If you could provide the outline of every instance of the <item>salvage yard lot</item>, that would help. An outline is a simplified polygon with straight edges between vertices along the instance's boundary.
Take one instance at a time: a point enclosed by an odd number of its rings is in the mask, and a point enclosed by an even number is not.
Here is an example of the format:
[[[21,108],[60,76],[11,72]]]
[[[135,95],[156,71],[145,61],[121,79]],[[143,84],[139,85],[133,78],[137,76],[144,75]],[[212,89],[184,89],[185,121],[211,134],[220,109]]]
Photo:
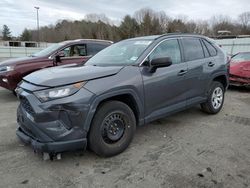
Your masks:
[[[18,103],[17,99],[7,90],[0,89],[0,187],[119,187],[159,187],[230,187],[235,188],[246,187],[250,187],[250,92],[243,89],[231,88],[226,94],[225,102],[223,110],[218,115],[207,115],[201,112],[198,106],[179,113],[167,118],[161,119],[145,126],[138,128],[133,142],[127,150],[119,155],[111,158],[101,158],[89,151],[66,153],[62,155],[62,159],[58,161],[42,161],[42,154],[34,154],[32,149],[28,146],[24,146],[16,137],[15,132],[16,126],[16,110]]]

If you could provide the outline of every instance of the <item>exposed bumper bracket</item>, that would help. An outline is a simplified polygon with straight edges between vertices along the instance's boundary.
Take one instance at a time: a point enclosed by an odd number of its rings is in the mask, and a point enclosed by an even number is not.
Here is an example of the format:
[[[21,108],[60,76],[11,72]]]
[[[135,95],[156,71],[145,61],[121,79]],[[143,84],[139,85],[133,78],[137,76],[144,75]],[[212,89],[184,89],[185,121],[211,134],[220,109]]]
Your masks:
[[[74,140],[64,141],[53,142],[43,143],[36,140],[35,140],[24,133],[21,129],[22,128],[18,128],[16,132],[16,134],[19,138],[20,140],[26,144],[30,144],[34,150],[43,152],[52,153],[58,153],[70,151],[81,150],[85,150],[87,145],[87,140],[86,138]]]

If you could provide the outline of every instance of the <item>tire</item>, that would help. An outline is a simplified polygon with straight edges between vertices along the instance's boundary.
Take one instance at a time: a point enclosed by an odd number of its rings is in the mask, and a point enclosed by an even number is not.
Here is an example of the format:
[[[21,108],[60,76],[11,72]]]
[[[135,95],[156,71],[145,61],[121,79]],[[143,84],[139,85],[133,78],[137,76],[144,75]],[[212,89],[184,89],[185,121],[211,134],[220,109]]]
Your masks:
[[[208,93],[208,97],[206,102],[201,104],[201,107],[202,111],[203,111],[210,114],[215,114],[219,112],[223,106],[224,101],[224,97],[225,89],[221,82],[215,81],[213,81],[210,88]]]
[[[124,151],[128,147],[132,140],[136,129],[136,121],[135,116],[133,112],[127,104],[117,101],[109,101],[101,105],[94,116],[91,126],[88,139],[89,143],[89,148],[93,151],[98,155],[104,157],[110,157],[118,154]]]

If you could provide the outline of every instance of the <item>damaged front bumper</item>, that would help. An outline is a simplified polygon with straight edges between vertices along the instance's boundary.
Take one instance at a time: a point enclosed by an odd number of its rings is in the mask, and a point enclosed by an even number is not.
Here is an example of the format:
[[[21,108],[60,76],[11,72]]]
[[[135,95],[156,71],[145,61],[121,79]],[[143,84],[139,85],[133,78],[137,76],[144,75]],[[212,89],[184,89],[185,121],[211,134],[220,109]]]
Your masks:
[[[21,88],[18,92],[18,96],[20,101],[20,104],[17,111],[17,116],[18,128],[16,132],[21,141],[32,146],[34,150],[49,153],[59,153],[67,151],[80,150],[85,150],[87,145],[87,132],[84,128],[84,124],[89,108],[89,101],[93,94],[83,88],[78,92],[72,96],[61,99],[50,101],[45,103],[41,103],[35,96],[33,93]]]
[[[25,133],[21,127],[19,127],[16,132],[17,135],[22,142],[26,144],[30,144],[34,150],[35,151],[39,151],[49,153],[59,153],[67,151],[72,151],[76,150],[81,149],[85,150],[86,148],[87,142],[87,138],[70,141],[66,141],[50,142],[46,143],[40,142],[35,139],[32,138],[29,134]]]

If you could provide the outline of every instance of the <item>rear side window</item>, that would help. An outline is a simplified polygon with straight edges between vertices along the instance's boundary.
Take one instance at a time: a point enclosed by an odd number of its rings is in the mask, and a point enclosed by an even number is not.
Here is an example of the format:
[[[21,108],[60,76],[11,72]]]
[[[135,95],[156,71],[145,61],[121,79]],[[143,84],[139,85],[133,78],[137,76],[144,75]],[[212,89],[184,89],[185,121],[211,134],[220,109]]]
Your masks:
[[[75,51],[76,49],[79,53],[79,56],[86,56],[87,55],[86,50],[86,45],[76,45],[75,48],[76,48]]]
[[[209,52],[210,56],[216,56],[217,55],[217,51],[213,45],[212,47],[212,43],[211,45],[208,41],[205,40],[202,40],[207,48]]]
[[[88,56],[93,55],[94,55],[108,46],[109,45],[102,44],[90,43],[88,44],[87,45],[87,50]]]
[[[190,61],[204,58],[204,55],[200,40],[197,38],[184,38],[183,37],[182,42],[184,49],[184,53],[185,59],[186,61]]]
[[[207,48],[203,42],[201,42],[204,53],[205,57],[206,58],[210,57],[210,55]]]

